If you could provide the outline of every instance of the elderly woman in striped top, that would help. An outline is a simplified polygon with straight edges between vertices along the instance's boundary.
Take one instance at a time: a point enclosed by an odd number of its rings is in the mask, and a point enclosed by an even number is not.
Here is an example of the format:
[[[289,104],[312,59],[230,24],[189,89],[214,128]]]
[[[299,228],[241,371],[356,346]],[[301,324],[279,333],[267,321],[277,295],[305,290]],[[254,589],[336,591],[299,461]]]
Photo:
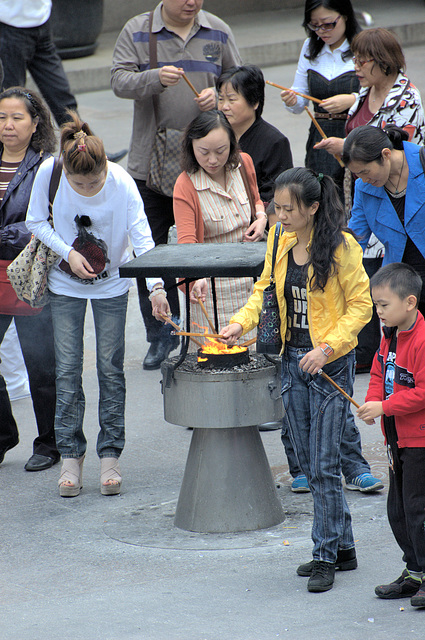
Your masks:
[[[266,226],[267,218],[258,190],[254,166],[250,156],[239,151],[233,130],[222,111],[213,110],[199,114],[187,127],[183,141],[182,164],[183,171],[177,179],[174,190],[174,212],[179,243],[210,243],[249,242],[261,240]],[[218,322],[220,326],[225,326],[236,311],[244,304],[245,296],[251,294],[253,283],[251,278],[217,278],[216,283]],[[192,320],[202,326],[206,323],[196,300],[197,295],[204,302],[209,314],[213,315],[211,291],[206,279],[196,281],[191,291]]]

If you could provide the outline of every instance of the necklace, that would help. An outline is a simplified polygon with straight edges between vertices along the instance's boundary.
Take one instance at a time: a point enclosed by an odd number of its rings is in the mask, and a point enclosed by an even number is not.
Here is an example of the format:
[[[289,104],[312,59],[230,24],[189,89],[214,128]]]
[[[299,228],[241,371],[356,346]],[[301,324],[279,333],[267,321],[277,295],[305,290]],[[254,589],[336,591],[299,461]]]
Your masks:
[[[388,181],[392,186],[395,190],[394,195],[396,195],[396,196],[400,193],[398,189],[403,171],[405,162],[405,155],[403,152],[403,160],[402,164],[397,183],[397,185],[395,185],[388,177]]]

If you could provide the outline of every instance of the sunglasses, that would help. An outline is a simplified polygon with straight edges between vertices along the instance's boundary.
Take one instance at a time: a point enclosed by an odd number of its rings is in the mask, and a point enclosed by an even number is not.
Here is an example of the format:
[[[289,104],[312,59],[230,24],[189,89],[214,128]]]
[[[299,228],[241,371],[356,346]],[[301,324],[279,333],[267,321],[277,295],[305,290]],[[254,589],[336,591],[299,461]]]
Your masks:
[[[366,63],[375,61],[374,60],[374,59],[361,60],[355,56],[353,56],[352,59],[354,65],[360,67],[358,68],[362,68]]]
[[[307,24],[307,27],[312,31],[316,32],[320,30],[327,31],[332,31],[336,26],[338,22],[341,17],[341,15],[339,15],[334,22],[319,24],[321,25],[314,25],[310,23]]]

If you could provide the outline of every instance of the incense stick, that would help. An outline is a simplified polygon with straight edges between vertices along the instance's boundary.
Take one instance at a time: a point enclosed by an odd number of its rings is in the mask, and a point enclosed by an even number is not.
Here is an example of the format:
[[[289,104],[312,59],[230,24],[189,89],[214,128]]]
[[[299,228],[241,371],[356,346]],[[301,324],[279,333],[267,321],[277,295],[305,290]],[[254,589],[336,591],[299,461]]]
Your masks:
[[[337,390],[357,408],[361,406],[351,397],[331,378],[321,369],[317,372],[334,386]]]
[[[164,320],[166,322],[170,324],[179,332],[180,332],[180,326],[175,323],[167,316],[164,314],[160,313],[157,315],[160,315]],[[200,347],[204,346],[203,345],[200,341],[197,340],[193,337],[191,337],[192,341]]]
[[[194,93],[195,93],[196,97],[199,97],[199,94],[193,85],[190,81],[185,74],[182,76],[183,78]]]
[[[304,98],[312,101],[320,105],[322,101],[312,96],[295,91],[294,90],[280,85],[267,80],[265,82],[270,85],[285,91],[292,91],[297,95]]]
[[[204,304],[197,294],[194,291],[194,295],[204,314],[209,326],[213,333],[217,332],[216,331],[215,327],[210,318],[208,314]]]
[[[312,121],[319,133],[322,137],[323,139],[327,139],[328,137],[320,126],[307,106],[304,107]],[[334,158],[338,161],[341,167],[345,166],[339,156],[335,154],[332,154]]]
[[[180,331],[180,329],[177,331],[173,332],[173,335],[185,336],[196,337],[202,337],[216,339],[223,339],[223,336],[219,334],[213,333],[215,334],[210,334],[198,332],[194,332]]]
[[[245,342],[240,344],[239,346],[242,347],[246,347],[250,346],[256,342],[257,341],[257,337],[255,337]]]

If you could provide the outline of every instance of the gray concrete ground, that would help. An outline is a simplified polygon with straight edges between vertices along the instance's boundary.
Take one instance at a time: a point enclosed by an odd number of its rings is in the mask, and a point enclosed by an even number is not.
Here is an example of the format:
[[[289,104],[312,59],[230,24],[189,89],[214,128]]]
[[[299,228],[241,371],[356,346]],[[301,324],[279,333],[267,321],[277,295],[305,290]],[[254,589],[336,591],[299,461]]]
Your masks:
[[[91,311],[87,316],[84,381],[87,404],[85,428],[89,444],[84,475],[84,488],[79,498],[60,499],[57,489],[59,466],[32,475],[22,469],[31,452],[36,429],[29,398],[13,403],[21,437],[20,445],[8,453],[0,469],[0,637],[4,640],[257,640],[284,638],[291,640],[378,640],[423,639],[424,612],[413,609],[407,601],[381,601],[374,596],[374,586],[398,576],[404,566],[386,519],[386,490],[374,496],[345,491],[352,512],[359,564],[357,571],[337,574],[334,589],[321,595],[306,592],[306,580],[295,575],[297,565],[311,558],[312,499],[308,494],[296,495],[289,490],[290,477],[278,431],[261,434],[286,515],[284,523],[269,530],[234,534],[196,534],[174,528],[173,517],[192,432],[164,422],[159,372],[145,372],[140,366],[147,348],[135,287],[131,289],[126,341],[127,415],[127,442],[122,458],[124,482],[121,496],[101,497],[99,489],[99,465],[94,451],[97,429],[97,384]],[[128,144],[131,126],[131,102],[115,98],[110,91],[79,94],[81,113],[105,141],[106,148],[115,150]],[[308,122],[305,116],[291,116],[282,108],[278,91],[268,86],[265,117],[283,130],[290,138],[296,164],[302,164]],[[360,424],[365,452],[374,473],[388,485],[386,457],[379,428]],[[424,46],[407,48],[409,76],[425,92]],[[295,66],[267,67],[265,76],[277,82],[291,82]],[[363,374],[356,379],[355,398],[362,403],[370,376]]]

